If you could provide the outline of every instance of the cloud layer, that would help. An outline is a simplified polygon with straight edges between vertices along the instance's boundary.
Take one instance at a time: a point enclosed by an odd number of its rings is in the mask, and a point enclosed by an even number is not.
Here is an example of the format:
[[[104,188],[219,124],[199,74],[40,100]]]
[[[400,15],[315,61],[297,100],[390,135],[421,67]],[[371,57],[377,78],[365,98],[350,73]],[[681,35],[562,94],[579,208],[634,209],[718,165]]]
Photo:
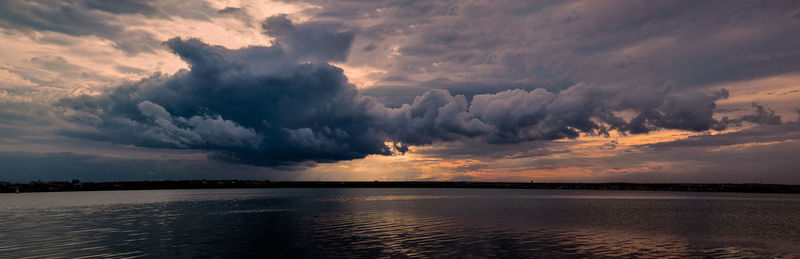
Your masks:
[[[62,135],[148,147],[209,150],[218,158],[252,165],[267,166],[294,165],[309,161],[329,162],[362,158],[368,155],[390,155],[393,151],[406,152],[409,145],[422,145],[465,138],[476,138],[492,143],[514,143],[527,141],[575,138],[582,134],[607,134],[612,130],[627,133],[642,133],[659,128],[701,131],[720,125],[713,117],[716,100],[727,97],[726,91],[709,94],[691,91],[673,92],[670,87],[604,88],[581,83],[556,93],[543,89],[527,91],[519,89],[476,95],[470,101],[463,95],[452,95],[446,90],[434,89],[397,108],[389,108],[374,98],[362,95],[348,82],[341,69],[324,62],[344,59],[349,49],[353,34],[340,31],[335,24],[293,24],[283,16],[267,18],[263,25],[268,34],[278,39],[271,47],[255,46],[233,50],[207,44],[195,39],[174,38],[164,43],[191,67],[172,75],[157,74],[140,81],[120,86],[100,95],[64,99],[58,104],[69,109],[70,119],[85,128],[63,131]],[[327,48],[314,47],[324,42],[333,43]],[[632,118],[617,116],[623,112],[634,114]],[[396,143],[387,147],[386,142]]]
[[[0,25],[5,28],[11,28],[15,31],[25,33],[36,32],[54,32],[72,36],[93,36],[112,41],[114,46],[130,55],[145,52],[152,52],[160,43],[151,32],[129,28],[125,23],[119,20],[118,15],[141,15],[155,19],[170,19],[169,14],[186,19],[205,20],[218,13],[204,1],[153,1],[123,0],[119,1],[97,0],[64,1],[50,0],[24,1],[11,0],[0,2]]]

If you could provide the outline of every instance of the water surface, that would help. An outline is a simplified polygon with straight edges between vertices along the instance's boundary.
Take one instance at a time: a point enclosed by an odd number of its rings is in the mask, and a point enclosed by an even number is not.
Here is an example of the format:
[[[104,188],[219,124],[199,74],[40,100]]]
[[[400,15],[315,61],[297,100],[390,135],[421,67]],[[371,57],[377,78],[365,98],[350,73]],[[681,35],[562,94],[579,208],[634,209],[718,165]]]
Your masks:
[[[342,257],[395,258],[440,257],[464,258],[577,257],[798,257],[800,253],[800,195],[557,190],[463,189],[243,189],[80,192],[0,194],[0,255],[5,258],[154,257]]]

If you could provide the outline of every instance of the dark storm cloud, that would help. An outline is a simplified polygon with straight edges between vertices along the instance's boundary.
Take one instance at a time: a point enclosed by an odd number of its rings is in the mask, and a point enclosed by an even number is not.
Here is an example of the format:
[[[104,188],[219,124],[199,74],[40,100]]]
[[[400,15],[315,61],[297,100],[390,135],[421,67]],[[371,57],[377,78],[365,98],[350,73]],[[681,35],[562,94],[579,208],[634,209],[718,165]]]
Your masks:
[[[263,22],[262,27],[267,35],[274,37],[282,44],[287,44],[287,50],[295,55],[300,59],[311,59],[311,61],[346,61],[350,47],[354,38],[354,32],[343,29],[339,23],[321,23],[317,22],[298,24],[294,24],[288,19],[286,15],[279,15],[268,18]]]
[[[325,162],[361,158],[370,154],[386,154],[390,152],[379,136],[369,125],[368,110],[378,105],[372,99],[359,96],[353,86],[348,84],[340,69],[324,63],[314,64],[296,62],[278,46],[270,47],[250,47],[232,51],[218,46],[210,46],[195,39],[185,40],[177,38],[167,41],[166,45],[187,62],[192,69],[169,76],[157,75],[129,85],[124,85],[98,97],[83,97],[63,100],[60,105],[80,111],[71,118],[92,128],[91,130],[63,132],[67,135],[151,147],[216,150],[217,157],[225,157],[243,163],[272,166],[310,161]]]
[[[268,18],[264,25],[270,35],[278,35],[279,43],[271,47],[255,46],[233,50],[206,44],[198,40],[174,38],[166,42],[166,46],[188,63],[191,68],[172,75],[157,74],[141,81],[120,86],[100,95],[63,99],[59,105],[70,109],[70,120],[86,127],[82,130],[64,130],[62,135],[148,147],[208,150],[216,157],[236,162],[264,166],[295,165],[306,161],[329,162],[362,158],[370,154],[389,155],[394,150],[405,153],[409,145],[420,145],[471,138],[498,144],[577,137],[581,134],[606,134],[611,130],[635,133],[661,128],[701,131],[707,130],[719,123],[712,117],[716,100],[727,97],[725,90],[710,94],[693,91],[673,91],[671,86],[627,89],[597,87],[581,83],[558,92],[539,89],[529,91],[520,89],[475,95],[469,101],[464,95],[452,95],[447,90],[435,89],[416,97],[412,103],[389,109],[374,98],[362,95],[348,82],[341,69],[322,62],[309,64],[308,60],[334,60],[345,57],[350,42],[335,24],[292,24],[284,15]],[[306,39],[334,42],[337,47],[315,51],[295,53],[310,46]],[[638,115],[629,122],[614,114],[621,111],[632,111]],[[386,146],[384,142],[395,142],[394,147]]]

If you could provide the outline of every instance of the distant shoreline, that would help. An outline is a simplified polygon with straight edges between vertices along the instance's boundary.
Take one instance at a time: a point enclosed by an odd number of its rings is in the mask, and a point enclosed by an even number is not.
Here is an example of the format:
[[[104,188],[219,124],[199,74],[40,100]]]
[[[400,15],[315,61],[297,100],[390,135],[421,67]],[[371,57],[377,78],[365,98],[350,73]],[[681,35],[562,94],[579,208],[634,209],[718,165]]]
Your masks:
[[[24,184],[14,184],[6,182],[0,182],[0,193],[15,193],[18,188],[20,192],[50,192],[83,191],[138,190],[187,189],[263,188],[473,188],[496,189],[560,189],[583,190],[617,190],[640,191],[674,191],[697,192],[732,192],[755,193],[800,193],[800,185],[764,184],[749,183],[741,184],[713,184],[677,183],[626,183],[622,182],[600,183],[537,183],[515,182],[450,182],[428,181],[279,181],[257,180],[192,180],[170,181],[136,181],[114,182],[82,182],[75,180],[71,182],[32,182]]]

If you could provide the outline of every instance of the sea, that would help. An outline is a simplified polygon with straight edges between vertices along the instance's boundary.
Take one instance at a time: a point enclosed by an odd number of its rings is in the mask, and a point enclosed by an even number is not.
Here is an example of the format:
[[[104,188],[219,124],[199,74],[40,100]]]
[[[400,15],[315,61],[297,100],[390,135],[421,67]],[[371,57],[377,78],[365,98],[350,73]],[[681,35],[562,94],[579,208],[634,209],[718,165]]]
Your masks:
[[[218,189],[68,192],[0,194],[0,258],[621,258],[800,258],[800,194],[710,193],[637,191],[502,189],[351,188],[277,189]]]

